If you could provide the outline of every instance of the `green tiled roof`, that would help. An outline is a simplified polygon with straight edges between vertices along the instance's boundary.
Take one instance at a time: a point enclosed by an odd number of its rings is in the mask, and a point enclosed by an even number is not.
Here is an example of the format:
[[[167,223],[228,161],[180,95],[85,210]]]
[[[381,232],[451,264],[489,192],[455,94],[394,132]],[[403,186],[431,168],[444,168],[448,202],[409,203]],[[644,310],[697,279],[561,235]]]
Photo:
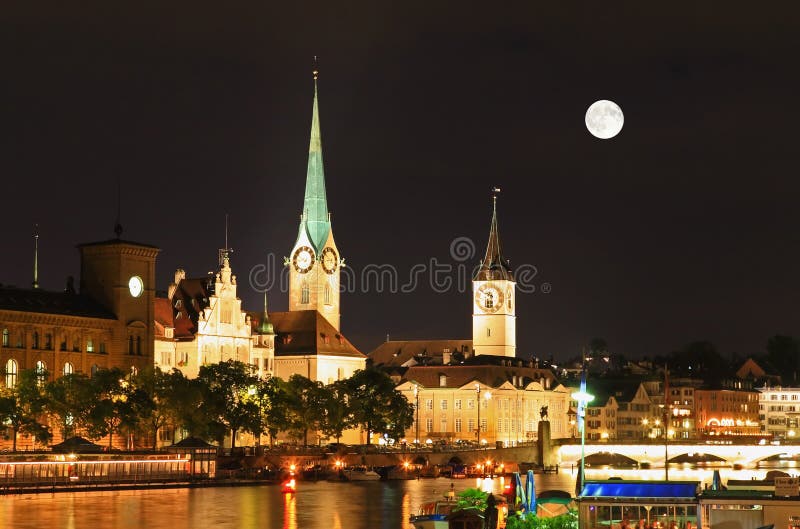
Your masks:
[[[315,78],[312,121],[309,150],[306,185],[304,198],[303,213],[300,230],[305,229],[310,240],[318,254],[327,240],[330,229],[330,223],[327,205],[320,130],[318,106],[317,83]]]

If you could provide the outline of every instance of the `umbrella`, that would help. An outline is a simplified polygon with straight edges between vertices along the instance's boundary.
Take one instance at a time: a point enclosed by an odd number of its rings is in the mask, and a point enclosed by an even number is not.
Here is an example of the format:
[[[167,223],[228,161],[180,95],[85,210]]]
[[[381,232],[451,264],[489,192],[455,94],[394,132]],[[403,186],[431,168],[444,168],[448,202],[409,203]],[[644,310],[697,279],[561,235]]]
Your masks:
[[[536,515],[537,504],[536,503],[536,496],[534,480],[534,475],[533,471],[529,469],[527,473],[526,485],[525,489],[528,503],[527,504],[527,511],[532,513]]]
[[[711,490],[722,490],[721,477],[719,471],[720,470],[714,470],[712,479]]]
[[[527,504],[525,490],[522,486],[520,475],[518,472],[514,472],[513,476],[515,487],[515,507],[520,507],[524,508]]]

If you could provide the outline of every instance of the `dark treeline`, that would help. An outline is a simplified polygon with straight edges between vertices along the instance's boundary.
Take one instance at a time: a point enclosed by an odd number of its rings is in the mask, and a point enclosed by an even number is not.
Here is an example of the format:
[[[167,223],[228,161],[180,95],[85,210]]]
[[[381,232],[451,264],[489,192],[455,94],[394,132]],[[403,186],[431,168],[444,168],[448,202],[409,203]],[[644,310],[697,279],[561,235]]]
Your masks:
[[[249,364],[231,360],[201,367],[197,378],[188,378],[177,370],[163,372],[156,367],[131,374],[116,368],[98,370],[91,376],[81,373],[69,374],[48,382],[47,373],[22,369],[13,387],[3,389],[0,395],[0,423],[6,426],[4,435],[12,440],[15,451],[18,434],[31,435],[38,443],[47,444],[52,440],[54,430],[60,431],[64,439],[79,433],[95,440],[107,437],[110,449],[115,437],[135,433],[145,435],[156,449],[159,429],[170,426],[191,436],[221,443],[229,435],[234,447],[237,432],[248,432],[256,436],[268,435],[272,444],[280,432],[303,444],[308,444],[309,432],[317,432],[338,442],[344,430],[357,427],[367,432],[367,443],[374,432],[399,439],[413,422],[413,407],[384,373],[371,369],[357,371],[352,377],[326,385],[295,374],[285,381],[276,377],[260,379]]]

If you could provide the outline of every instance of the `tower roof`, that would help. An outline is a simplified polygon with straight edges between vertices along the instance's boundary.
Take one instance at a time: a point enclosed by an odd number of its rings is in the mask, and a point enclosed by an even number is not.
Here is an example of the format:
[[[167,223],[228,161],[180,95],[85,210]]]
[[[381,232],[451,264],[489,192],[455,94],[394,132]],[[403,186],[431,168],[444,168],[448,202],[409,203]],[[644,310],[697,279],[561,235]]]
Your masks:
[[[264,295],[264,310],[262,314],[261,319],[256,329],[256,333],[263,335],[271,335],[275,334],[273,324],[270,322],[267,307],[267,294],[265,290]]]
[[[312,119],[307,170],[307,175],[302,218],[300,227],[301,231],[305,229],[311,241],[318,253],[326,241],[330,230],[330,222],[326,196],[324,172],[322,152],[318,105],[318,94],[317,85],[318,71],[314,69],[314,93]]]
[[[485,256],[474,275],[473,279],[481,281],[496,280],[514,280],[513,274],[509,262],[503,258],[501,248],[497,218],[496,204],[497,202],[497,195],[493,194],[493,211],[487,248]]]

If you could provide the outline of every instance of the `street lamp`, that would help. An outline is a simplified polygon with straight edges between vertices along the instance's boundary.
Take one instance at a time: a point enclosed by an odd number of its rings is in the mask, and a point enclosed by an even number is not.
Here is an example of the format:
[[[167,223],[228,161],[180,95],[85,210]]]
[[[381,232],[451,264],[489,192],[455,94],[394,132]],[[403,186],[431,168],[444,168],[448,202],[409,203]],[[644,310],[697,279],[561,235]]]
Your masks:
[[[416,448],[419,448],[419,433],[420,429],[419,420],[419,388],[418,384],[414,384],[413,391],[415,399],[416,423],[416,433],[415,444]]]
[[[478,447],[480,448],[480,432],[481,428],[480,421],[480,406],[481,408],[480,396],[481,388],[479,383],[475,383],[476,393],[477,418],[476,435]]]
[[[669,477],[668,470],[669,465],[668,452],[669,426],[669,409],[666,405],[658,405],[663,408],[663,425],[664,437],[665,459],[665,481],[668,481]]]
[[[580,488],[579,497],[582,497],[584,476],[585,450],[585,425],[586,405],[594,399],[593,395],[587,393],[586,389],[585,372],[581,382],[580,391],[574,393],[570,396],[578,402],[577,417],[578,424],[581,436],[581,456],[579,472]]]

